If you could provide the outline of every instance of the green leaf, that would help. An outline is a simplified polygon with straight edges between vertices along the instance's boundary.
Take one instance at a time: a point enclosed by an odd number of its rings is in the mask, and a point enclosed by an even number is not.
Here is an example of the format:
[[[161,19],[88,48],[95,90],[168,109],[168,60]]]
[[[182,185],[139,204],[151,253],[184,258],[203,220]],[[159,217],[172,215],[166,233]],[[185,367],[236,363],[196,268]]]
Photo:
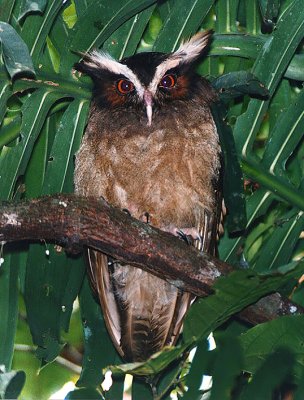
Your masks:
[[[86,122],[89,108],[89,102],[85,100],[74,100],[67,108],[61,119],[48,160],[43,190],[42,193],[47,194],[62,192],[64,184],[67,179],[67,174],[69,165],[74,163],[73,157],[78,149]],[[71,175],[68,179],[72,179]]]
[[[14,5],[15,1],[16,0],[7,0],[0,3],[0,21],[4,21],[9,22]]]
[[[295,362],[289,372],[297,383],[298,382],[302,372],[304,360],[304,354],[303,337],[302,333],[304,328],[304,320],[303,316],[285,316],[266,323],[260,324],[248,330],[247,332],[240,336],[240,341],[245,354],[244,363],[244,368],[252,373],[256,373],[265,361],[266,361],[269,354],[277,351],[283,347],[288,350],[295,356]]]
[[[246,58],[250,58],[255,59],[259,53],[265,43],[265,39],[261,36],[256,36],[240,34],[219,34],[215,33],[213,36],[213,41],[211,42],[210,55],[213,56],[234,56]]]
[[[250,178],[255,182],[258,182],[266,188],[270,190],[282,199],[286,200],[292,205],[300,209],[300,210],[304,210],[304,200],[301,192],[296,189],[290,184],[286,183],[286,180],[276,176],[266,170],[259,164],[254,161],[250,160],[242,160],[241,164],[243,172]]]
[[[22,371],[14,371],[6,372],[0,371],[0,398],[3,399],[16,399],[20,394],[25,382],[26,377],[24,372]]]
[[[3,364],[8,371],[11,367],[13,353],[15,334],[18,316],[18,255],[4,254],[0,253],[4,260],[3,264],[0,267],[0,313],[1,317],[0,332],[0,364]],[[0,249],[3,247],[0,243]]]
[[[272,36],[268,39],[255,62],[252,72],[267,88],[272,96],[290,61],[296,49],[304,35],[304,12],[302,0],[294,0],[281,14],[275,30]],[[250,101],[246,112],[238,118],[234,130],[234,134],[236,141],[239,154],[246,156],[251,149],[262,120],[268,107],[268,101],[254,100]]]
[[[156,0],[140,0],[135,3],[134,1],[130,0],[126,1],[120,0],[111,3],[100,0],[88,6],[84,14],[80,15],[70,34],[69,39],[66,43],[65,50],[66,57],[62,59],[61,71],[65,71],[69,70],[79,57],[71,53],[71,51],[77,52],[81,51],[86,52],[93,48],[97,48],[101,46],[109,36],[125,22],[139,12],[154,4]],[[88,32],[87,27],[89,23],[91,28]]]
[[[130,55],[134,54],[139,44],[141,38],[151,16],[154,9],[155,9],[155,5],[152,5],[126,22],[117,29],[105,42],[102,48],[115,58],[119,60],[125,57],[132,56]]]
[[[195,352],[195,354],[191,363],[190,370],[186,377],[186,384],[189,390],[184,394],[183,400],[192,400],[200,398],[200,387],[202,383],[203,374],[206,374],[206,371],[208,359],[208,344],[207,340],[199,343]]]
[[[65,23],[68,27],[70,30],[74,26],[77,20],[77,14],[75,4],[73,0],[72,0],[70,5],[67,7],[65,9],[62,14],[62,17]],[[79,1],[76,2],[79,3]]]
[[[120,362],[120,359],[107,332],[103,318],[100,306],[94,299],[87,279],[85,279],[80,295],[80,303],[83,326],[85,350],[84,354],[82,367],[83,367],[79,381],[77,382],[77,386],[84,386],[95,387],[101,383],[104,378],[102,369],[106,367],[107,365]]]
[[[261,11],[264,21],[268,23],[272,23],[274,19],[276,19],[279,13],[280,5],[281,1],[279,0],[259,0],[260,7]]]
[[[104,399],[104,398],[96,389],[90,388],[81,388],[68,393],[65,398],[64,400],[77,400],[77,399],[81,400],[85,399],[89,400],[91,399],[93,400]]]
[[[134,378],[132,384],[132,399],[137,399],[154,400],[155,398],[152,393],[152,391],[150,385],[142,380],[141,380]]]
[[[279,176],[285,176],[285,165],[292,152],[303,138],[304,122],[304,90],[302,90],[297,97],[295,101],[293,101],[285,112],[279,116],[276,124],[272,130],[266,146],[262,161],[262,166],[269,169],[270,173]]]
[[[299,238],[301,233],[304,229],[304,218],[303,211],[298,212],[293,209],[284,215],[278,220],[276,222],[273,233],[270,236],[267,241],[265,240],[262,248],[259,252],[257,260],[254,265],[254,269],[258,271],[263,271],[277,268],[290,260],[294,250],[294,248]]]
[[[34,0],[36,1],[30,0],[22,0],[22,2],[20,8],[18,19],[19,21],[27,15],[34,12],[43,13],[47,4],[47,0]]]
[[[4,22],[0,22],[0,40],[2,44],[3,54],[3,59],[6,67],[9,74],[12,79],[18,74],[25,73],[30,73],[31,75],[35,75],[34,67],[26,44],[13,28],[8,24]]]
[[[7,109],[7,102],[12,93],[12,89],[11,82],[1,76],[2,80],[3,78],[3,82],[4,83],[0,84],[0,124],[1,124]],[[8,139],[7,141],[2,137],[4,136],[3,131],[3,123],[2,126],[0,140],[0,150],[3,145],[8,143],[12,140]]]
[[[295,279],[294,277],[302,273],[297,270],[301,266],[296,264],[297,268],[287,274],[263,275],[256,275],[251,271],[236,271],[232,273],[227,277],[218,279],[213,287],[215,294],[211,295],[206,298],[200,299],[190,308],[186,316],[184,324],[183,336],[186,343],[195,343],[207,336],[224,322],[231,316],[250,304],[255,302],[267,294],[276,291],[289,281]],[[300,270],[304,267],[302,263]]]
[[[237,23],[238,19],[237,14],[238,9],[240,0],[230,0],[228,1],[219,1],[215,3],[216,23],[216,31],[220,33],[229,32],[238,32]]]
[[[154,44],[153,51],[169,52],[175,50],[183,39],[192,35],[197,31],[205,17],[214,3],[214,0],[196,0],[192,1],[186,0],[177,0],[172,7],[171,11],[164,23],[163,27]]]
[[[28,16],[25,21],[22,30],[23,37],[25,40],[30,50],[30,54],[34,63],[43,67],[41,60],[47,37],[49,34],[55,19],[63,5],[63,2],[56,0],[51,0],[47,2],[47,6],[42,16],[37,14]]]
[[[119,376],[123,375],[127,373],[137,376],[155,375],[163,370],[170,364],[183,354],[183,352],[187,349],[186,345],[176,347],[165,347],[161,352],[157,353],[150,357],[147,361],[143,362],[126,363],[121,365],[109,366],[109,370],[110,369],[114,375]]]
[[[212,82],[213,87],[219,92],[221,99],[225,100],[229,100],[232,98],[242,96],[246,94],[250,95],[252,97],[268,97],[268,91],[265,87],[254,75],[249,72],[245,71],[238,71],[236,72],[232,72],[221,76]]]
[[[228,336],[223,336],[218,339],[217,342],[216,356],[212,370],[212,377],[213,381],[212,386],[210,400],[215,400],[219,399],[224,400],[230,400],[231,398],[230,393],[232,390],[234,382],[242,369],[243,359],[243,351],[237,338]]]
[[[58,252],[52,247],[49,251],[49,257],[45,253],[45,245],[31,245],[29,252],[26,279],[25,295],[27,312],[34,343],[40,346],[36,355],[45,362],[52,361],[58,354],[62,346],[60,342],[60,332],[61,328],[68,329],[73,303],[79,291],[83,280],[84,266],[81,257],[76,260],[66,256],[64,251]],[[74,161],[74,155],[79,146],[88,111],[88,102],[84,100],[74,100],[67,108],[61,119],[50,151],[43,185],[39,194],[49,194],[61,192],[64,186],[72,191],[73,172],[71,166]],[[41,308],[49,311],[45,318],[41,316]],[[37,296],[34,300],[31,294],[34,287]]]
[[[273,398],[273,394],[280,386],[285,384],[286,380],[290,381],[290,374],[293,368],[294,362],[294,354],[285,348],[280,348],[269,354],[265,361],[253,377],[250,382],[240,396],[240,400],[252,400]]]
[[[13,147],[4,147],[0,155],[0,169],[1,173],[0,178],[0,198],[4,199],[11,198],[13,194],[15,184],[18,177],[24,173],[32,151],[35,141],[39,134],[49,110],[53,104],[60,96],[60,94],[42,89],[35,92],[27,99],[22,107],[22,114],[23,114],[21,130],[21,138],[19,143]]]
[[[224,106],[218,102],[211,107],[212,113],[219,135],[223,157],[224,167],[223,187],[224,193],[225,204],[229,211],[228,218],[228,228],[229,232],[234,232],[243,230],[246,226],[246,222],[245,199],[243,185],[243,178],[238,159],[236,154],[235,145],[231,129],[228,125],[224,123]]]

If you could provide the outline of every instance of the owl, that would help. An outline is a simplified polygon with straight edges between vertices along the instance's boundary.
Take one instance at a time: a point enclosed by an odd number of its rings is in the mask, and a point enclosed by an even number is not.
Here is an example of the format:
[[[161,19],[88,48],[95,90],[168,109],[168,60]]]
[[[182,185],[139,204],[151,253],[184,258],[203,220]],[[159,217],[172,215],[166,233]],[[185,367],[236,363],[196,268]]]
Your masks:
[[[216,97],[209,83],[195,72],[195,63],[208,45],[211,35],[210,31],[198,33],[172,53],[149,52],[137,54],[119,61],[104,53],[95,51],[84,55],[82,61],[74,67],[92,78],[94,85],[89,120],[75,164],[75,191],[80,195],[106,199],[109,203],[126,211],[136,218],[179,237],[200,250],[214,254],[216,250],[216,240],[221,202],[220,179],[220,147],[216,127],[209,108]],[[165,346],[175,344],[179,336],[185,314],[193,299],[192,295],[149,273],[111,258],[100,252],[88,248],[88,273],[92,287],[101,305],[108,331],[119,354],[128,362],[145,360]]]

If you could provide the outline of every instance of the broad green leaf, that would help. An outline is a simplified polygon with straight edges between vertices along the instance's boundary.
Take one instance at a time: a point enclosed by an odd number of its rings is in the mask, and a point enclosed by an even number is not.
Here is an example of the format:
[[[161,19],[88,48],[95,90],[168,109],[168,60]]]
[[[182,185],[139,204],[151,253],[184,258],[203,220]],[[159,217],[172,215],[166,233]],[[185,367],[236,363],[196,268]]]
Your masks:
[[[0,3],[0,21],[4,21],[9,22],[14,5],[15,1],[16,0],[6,0]]]
[[[125,57],[130,56],[135,53],[141,38],[149,20],[156,5],[152,5],[126,22],[117,29],[105,42],[103,46],[103,49],[110,53],[114,57],[119,60]]]
[[[240,34],[219,34],[215,33],[213,36],[213,41],[211,42],[211,46],[209,54],[212,56],[234,56],[246,58],[251,58],[255,59],[259,53],[265,43],[265,39],[261,36],[256,36]]]
[[[221,76],[212,82],[213,87],[219,92],[221,99],[228,100],[234,97],[244,96],[246,93],[252,97],[268,97],[268,91],[260,81],[252,74],[246,71],[238,71],[236,72],[232,72]]]
[[[242,369],[243,361],[243,352],[239,342],[235,337],[226,336],[219,339],[217,345],[217,349],[214,351],[217,353],[212,370],[212,376],[213,382],[212,384],[210,400],[215,400],[219,399],[224,400],[230,400],[231,398],[230,393],[239,374]]]
[[[216,124],[220,140],[223,157],[224,168],[223,179],[223,187],[225,203],[229,211],[228,218],[228,224],[227,222],[229,232],[233,232],[240,231],[246,227],[246,220],[245,201],[243,185],[243,179],[236,153],[234,139],[230,127],[223,122],[224,118],[224,106],[218,102],[211,108],[213,117]]]
[[[70,30],[74,26],[77,20],[77,14],[75,4],[76,3],[72,0],[70,5],[62,12],[62,17],[65,23],[68,27]],[[79,3],[79,1],[76,2]]]
[[[39,245],[31,245],[29,253],[26,280],[25,298],[29,322],[34,341],[39,347],[38,356],[45,361],[50,361],[57,356],[61,348],[60,339],[60,331],[63,327],[67,332],[74,301],[78,293],[83,280],[84,268],[82,259],[74,260],[66,256],[63,250],[59,253],[53,247],[49,251],[49,256],[45,255],[46,247]],[[59,127],[56,133],[50,153],[41,194],[50,194],[60,192],[67,181],[73,182],[72,169],[68,167],[73,163],[73,157],[78,148],[86,120],[88,109],[88,101],[82,101],[74,100],[67,108],[60,121]],[[34,287],[39,299],[39,306],[37,309],[37,301],[32,299],[31,292]],[[39,315],[41,309],[48,310],[49,317],[43,318]],[[71,190],[71,185],[67,184]]]
[[[110,35],[125,22],[139,12],[145,9],[155,3],[155,0],[140,0],[135,3],[131,0],[126,1],[118,0],[114,3],[104,2],[100,0],[88,6],[84,14],[79,17],[70,34],[68,40],[64,49],[66,56],[62,61],[61,70],[64,71],[71,69],[72,65],[78,60],[78,56],[70,52],[72,51],[77,52],[81,51],[86,52],[93,48],[97,48],[101,46]],[[88,32],[87,28],[88,24],[90,24],[91,28]]]
[[[43,364],[54,360],[62,349],[63,345],[60,337],[61,329],[66,328],[67,324],[65,319],[70,317],[73,302],[79,290],[83,278],[84,270],[81,262],[77,264],[73,263],[73,272],[76,276],[73,277],[71,273],[71,259],[67,259],[63,251],[50,245],[43,244],[39,245],[30,245],[30,250],[28,254],[24,296],[26,305],[28,321],[33,339],[33,343],[38,346],[37,353],[37,357],[42,360]],[[68,281],[72,278],[76,284],[72,292],[68,293],[68,298],[66,299]],[[47,249],[50,255],[46,254]],[[35,296],[32,295],[35,290]]]
[[[296,49],[304,35],[304,14],[303,3],[299,0],[295,0],[284,10],[279,19],[275,30],[272,36],[268,39],[260,52],[258,57],[251,72],[266,86],[272,96],[290,61]],[[237,120],[234,130],[234,135],[236,140],[238,152],[244,157],[251,149],[257,133],[268,106],[269,101],[255,100],[250,101],[247,111],[241,116]]]
[[[284,172],[287,159],[290,157],[292,150],[294,150],[303,137],[304,123],[304,90],[302,90],[294,102],[293,101],[285,112],[279,116],[277,123],[274,127],[268,140],[263,157],[262,162],[262,167],[269,169],[270,173],[279,176],[284,176]]]
[[[73,163],[73,157],[78,149],[87,118],[89,104],[87,100],[80,101],[75,99],[68,107],[63,116],[60,122],[48,160],[46,173],[43,190],[43,194],[50,194],[60,192],[62,192],[64,183],[67,179],[67,173],[69,164]],[[71,175],[68,179],[72,179]]]
[[[289,183],[287,183],[279,175],[278,177],[272,174],[263,168],[263,166],[258,164],[254,161],[250,160],[242,160],[241,164],[243,172],[250,178],[255,182],[257,182],[266,188],[272,191],[278,197],[287,201],[292,205],[300,209],[300,210],[304,210],[304,200],[301,192],[296,189]]]
[[[0,371],[0,398],[3,399],[16,399],[20,394],[25,382],[26,377],[24,371],[16,371],[4,372]]]
[[[304,81],[304,67],[303,69],[304,54],[295,54],[291,61],[285,74],[285,77],[291,79],[295,80]]]
[[[36,12],[41,13],[44,11],[47,4],[47,0],[34,0],[36,1],[30,0],[22,0],[21,7],[20,5],[20,10],[18,18],[18,20],[20,20],[30,13]]]
[[[284,215],[277,221],[272,234],[267,241],[264,242],[262,247],[259,252],[257,261],[255,262],[254,269],[258,271],[264,271],[276,268],[290,261],[292,254],[293,254],[295,245],[299,239],[301,233],[304,229],[304,218],[303,211],[298,212],[294,209]]]
[[[238,31],[237,26],[237,13],[239,5],[240,0],[230,0],[228,1],[219,1],[215,3],[216,23],[216,31],[219,33],[225,33],[236,32]]]
[[[241,2],[240,5],[244,4],[245,8],[245,10],[246,30],[250,33],[256,35],[260,33],[261,33],[261,16],[258,4],[258,0],[253,0],[255,1],[245,2]]]
[[[183,39],[193,35],[197,31],[205,17],[214,3],[214,0],[196,0],[192,1],[184,0],[177,0],[172,8],[170,13],[164,23],[163,27],[154,44],[153,51],[171,52],[177,48]]]
[[[7,105],[7,101],[11,95],[12,93],[12,87],[11,82],[9,82],[6,78],[5,76],[4,80],[2,76],[0,77],[2,78],[4,83],[0,84],[0,123],[1,125],[3,119],[6,112]],[[5,144],[10,142],[10,140],[6,141],[5,138],[3,141],[3,134],[1,131],[0,138],[0,149]]]
[[[3,364],[8,371],[11,367],[13,353],[15,334],[18,315],[18,256],[10,254],[6,254],[6,248],[1,256],[4,260],[3,264],[0,267],[0,313],[1,317],[0,332],[0,364]],[[0,249],[3,247],[0,243]]]
[[[273,134],[272,131],[276,124],[281,114],[285,113],[292,102],[292,87],[287,79],[283,79],[280,83],[274,95],[270,104],[269,113],[269,130],[271,135]],[[263,157],[265,157],[265,153],[264,151]]]
[[[251,227],[255,220],[266,213],[270,205],[274,198],[271,192],[262,188],[252,194],[249,198],[246,203],[247,221],[247,228]],[[242,243],[244,240],[244,238],[240,236],[235,238],[230,238],[227,231],[224,236],[220,241],[219,248],[220,258],[231,264],[238,266],[248,267],[245,260],[239,259],[242,255]]]
[[[55,19],[63,5],[63,2],[56,0],[51,0],[47,2],[47,6],[43,14],[43,15],[34,14],[27,17],[24,23],[22,31],[24,38],[29,48],[32,59],[34,63],[41,66],[41,60],[43,49],[44,49],[47,37],[49,34]]]
[[[13,79],[17,74],[24,73],[30,73],[31,75],[35,75],[35,71],[27,46],[23,40],[12,27],[8,24],[4,22],[0,22],[0,40],[2,44],[3,56],[4,63],[11,78]]]
[[[82,367],[83,367],[79,381],[77,382],[77,386],[84,386],[95,387],[101,383],[104,377],[102,370],[104,368],[109,364],[118,363],[120,359],[112,343],[105,326],[100,306],[94,299],[87,279],[85,279],[80,295],[80,303],[83,326],[84,339],[85,349]]]
[[[165,347],[161,352],[157,353],[150,357],[147,361],[143,362],[126,363],[119,365],[111,365],[108,367],[114,375],[120,376],[128,373],[136,376],[140,376],[155,375],[162,371],[169,365],[174,361],[181,357],[183,353],[188,347],[188,345],[182,345],[175,347]]]
[[[285,316],[272,321],[255,326],[239,337],[245,355],[244,360],[245,370],[255,373],[266,360],[269,354],[277,351],[278,349],[283,347],[291,352],[295,357],[295,362],[291,371],[290,372],[296,381],[300,378],[304,362],[303,334],[304,324],[304,320],[303,316]]]
[[[90,399],[94,400],[103,399],[105,398],[95,389],[91,388],[81,388],[68,393],[66,396],[64,400],[77,400],[77,399],[81,400],[85,399],[90,400]]]
[[[259,0],[260,7],[261,11],[264,21],[268,23],[272,23],[274,19],[276,19],[278,15],[280,7],[281,0]]]
[[[49,136],[49,119],[47,119],[37,140],[34,146],[26,171],[24,180],[26,193],[26,198],[32,198],[37,197],[40,195],[45,175],[47,152],[48,148]]]
[[[273,398],[273,394],[280,386],[285,384],[286,380],[290,381],[290,375],[294,365],[294,354],[284,347],[283,347],[269,354],[265,361],[253,376],[249,383],[245,388],[240,396],[240,400],[245,400],[268,399]]]
[[[60,94],[42,89],[33,93],[25,102],[22,108],[22,123],[20,135],[21,135],[20,141],[15,147],[3,147],[0,157],[0,169],[1,173],[0,178],[0,198],[4,199],[11,198],[13,194],[14,187],[18,177],[24,173],[29,159],[31,155],[34,144],[40,132],[46,117],[51,107],[60,96]]]
[[[293,400],[302,400],[304,391],[304,367],[302,370],[302,375],[299,381],[299,383],[296,389],[293,394],[294,395]]]
[[[153,396],[151,388],[148,382],[134,378],[133,377],[132,388],[132,398],[137,399],[154,400],[156,396]]]
[[[188,389],[184,396],[184,400],[195,400],[200,398],[200,388],[203,378],[203,374],[206,374],[206,371],[208,359],[208,345],[207,341],[201,341],[198,345],[190,367],[189,373],[186,376],[186,384]]]

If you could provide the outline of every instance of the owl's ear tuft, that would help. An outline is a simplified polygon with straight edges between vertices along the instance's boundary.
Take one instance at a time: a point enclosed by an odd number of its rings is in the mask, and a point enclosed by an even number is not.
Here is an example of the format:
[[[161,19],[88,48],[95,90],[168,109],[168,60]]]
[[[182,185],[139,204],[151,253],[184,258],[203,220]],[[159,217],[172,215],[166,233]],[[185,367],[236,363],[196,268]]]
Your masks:
[[[117,61],[111,58],[108,54],[99,52],[95,50],[91,52],[87,53],[78,53],[82,56],[82,60],[74,65],[74,68],[78,71],[84,73],[88,75],[93,79],[98,79],[103,71],[108,71],[113,72],[113,70],[117,70],[117,64],[120,65]]]
[[[193,63],[202,53],[208,45],[213,32],[212,30],[208,30],[203,32],[199,32],[187,41],[181,44],[177,51],[170,53],[164,61],[157,66],[156,72],[152,81],[150,84],[150,91],[155,92],[160,81],[166,72],[174,68],[191,67]]]
[[[202,32],[199,32],[187,41],[183,42],[179,48],[172,54],[176,57],[179,58],[181,63],[190,63],[199,57],[208,45],[210,41],[213,31],[211,30],[207,30]]]

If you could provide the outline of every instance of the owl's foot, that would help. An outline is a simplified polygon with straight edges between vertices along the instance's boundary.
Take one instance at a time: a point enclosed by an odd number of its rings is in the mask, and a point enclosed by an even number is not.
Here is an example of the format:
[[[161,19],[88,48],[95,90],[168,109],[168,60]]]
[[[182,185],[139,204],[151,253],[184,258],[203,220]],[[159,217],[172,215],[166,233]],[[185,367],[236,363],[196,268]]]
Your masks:
[[[193,227],[194,228],[178,228],[170,226],[168,229],[162,229],[164,230],[171,233],[176,236],[184,240],[187,244],[192,245],[193,245],[196,240],[200,242],[200,244],[202,240],[200,235],[197,229]]]

